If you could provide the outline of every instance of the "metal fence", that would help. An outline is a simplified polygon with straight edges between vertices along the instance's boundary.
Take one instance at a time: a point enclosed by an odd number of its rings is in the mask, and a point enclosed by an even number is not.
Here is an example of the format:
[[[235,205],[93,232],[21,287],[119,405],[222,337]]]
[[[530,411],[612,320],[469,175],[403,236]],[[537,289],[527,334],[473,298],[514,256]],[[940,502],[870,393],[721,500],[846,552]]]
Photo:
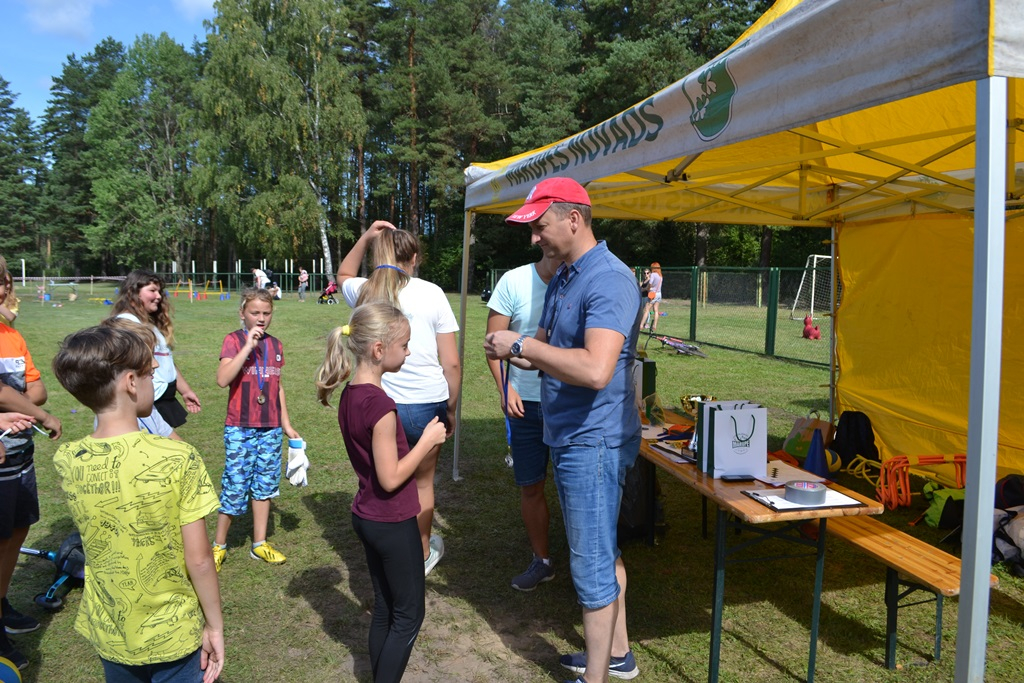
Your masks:
[[[679,268],[663,267],[663,285],[657,333],[676,337],[699,344],[705,344],[825,366],[830,364],[832,328],[828,307],[814,309],[812,323],[820,333],[820,339],[804,338],[804,317],[811,312],[793,308],[804,280],[816,276],[819,283],[830,283],[824,297],[831,299],[831,266],[819,266],[819,272],[809,272],[803,268],[721,268],[701,267]],[[489,274],[490,289],[506,271],[495,269]],[[643,267],[635,267],[639,282]],[[820,285],[817,294],[823,296]]]
[[[124,276],[87,276],[79,277],[57,276],[19,276],[13,277],[15,292],[21,302],[60,306],[78,301],[92,301],[110,304],[116,297]],[[164,280],[168,295],[178,300],[191,298],[200,299],[230,299],[244,288],[255,284],[251,271],[235,272],[161,272],[157,274]],[[325,273],[309,271],[307,296],[315,301],[321,292],[334,277]],[[294,295],[298,288],[298,272],[284,272],[274,271],[274,281],[280,286],[282,295]],[[335,295],[336,301],[341,295]]]
[[[830,307],[820,303],[831,299],[831,264],[826,264],[814,272],[804,268],[685,268],[663,267],[663,297],[656,332],[694,342],[826,366],[829,366],[832,335]],[[123,278],[111,277],[15,277],[18,297],[57,304],[83,297],[93,298],[112,297]],[[230,272],[161,273],[169,293],[177,298],[212,298],[229,296],[254,283],[251,271]],[[802,287],[806,288],[809,277],[816,277],[818,304],[814,307],[812,322],[820,330],[820,339],[807,339],[803,337],[805,311],[793,308]],[[308,293],[314,300],[333,278],[333,274],[310,270]],[[286,295],[297,292],[297,272],[275,272],[274,279]],[[492,288],[507,270],[495,269],[489,273],[488,288]],[[635,270],[639,282],[642,268],[638,266]]]

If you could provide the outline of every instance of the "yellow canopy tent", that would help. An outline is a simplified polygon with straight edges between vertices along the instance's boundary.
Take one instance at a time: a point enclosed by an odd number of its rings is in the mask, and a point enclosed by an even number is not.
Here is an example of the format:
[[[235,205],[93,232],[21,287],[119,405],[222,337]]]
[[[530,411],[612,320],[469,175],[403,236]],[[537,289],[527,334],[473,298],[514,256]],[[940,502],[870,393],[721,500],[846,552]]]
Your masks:
[[[997,458],[1003,467],[1024,470],[1023,393],[1014,391],[1024,376],[1016,334],[1024,331],[1024,268],[1007,268],[1003,306],[1003,266],[1024,255],[1024,145],[1017,145],[1024,109],[1024,4],[1020,0],[780,0],[725,53],[668,87],[597,126],[525,154],[467,168],[462,312],[464,321],[469,239],[475,213],[511,213],[540,178],[566,174],[587,185],[596,217],[831,227],[844,297],[834,319],[837,409],[861,409],[871,417],[884,454],[968,453],[963,585],[956,681],[983,680],[992,502]],[[999,421],[1000,377],[1006,391]]]

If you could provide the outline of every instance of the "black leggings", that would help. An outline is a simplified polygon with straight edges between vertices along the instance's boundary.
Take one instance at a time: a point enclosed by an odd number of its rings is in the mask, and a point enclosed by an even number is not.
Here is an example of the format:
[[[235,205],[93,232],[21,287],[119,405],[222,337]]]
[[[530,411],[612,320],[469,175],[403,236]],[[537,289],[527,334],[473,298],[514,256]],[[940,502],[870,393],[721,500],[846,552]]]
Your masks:
[[[422,547],[416,517],[400,522],[379,522],[366,520],[352,514],[352,525],[364,547],[375,596],[369,635],[369,647],[374,683],[398,683],[402,678],[415,641],[425,616],[425,583]]]

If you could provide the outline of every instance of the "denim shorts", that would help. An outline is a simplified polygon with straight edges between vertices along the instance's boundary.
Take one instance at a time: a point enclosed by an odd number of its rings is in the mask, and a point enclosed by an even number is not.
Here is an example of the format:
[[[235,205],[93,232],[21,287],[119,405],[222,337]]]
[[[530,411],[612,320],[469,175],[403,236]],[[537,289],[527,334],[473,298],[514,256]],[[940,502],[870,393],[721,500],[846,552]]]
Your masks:
[[[415,446],[421,437],[425,428],[436,415],[442,422],[446,424],[447,404],[444,400],[436,403],[416,404],[397,404],[398,417],[403,427],[410,449]]]
[[[638,435],[615,448],[608,447],[603,438],[598,443],[576,444],[551,449],[552,463],[570,551],[570,570],[580,603],[586,609],[597,609],[607,606],[617,599],[619,592],[614,563],[621,554],[617,542],[617,525],[622,494],[626,473],[634,464],[638,455],[640,440]]]
[[[200,683],[203,678],[203,672],[201,668],[201,648],[193,653],[175,661],[141,665],[130,665],[117,663],[101,658],[105,676],[106,683],[137,683],[141,681],[149,681],[153,683]]]
[[[249,500],[266,500],[278,496],[282,462],[282,428],[259,428],[224,426],[225,466],[221,481],[220,512],[234,516],[243,515],[247,510]]]
[[[543,421],[540,403],[536,401],[523,401],[524,417],[520,418],[510,417],[509,422],[511,433],[511,446],[513,458],[513,469],[516,485],[523,488],[546,480],[549,458],[549,448],[543,441]]]

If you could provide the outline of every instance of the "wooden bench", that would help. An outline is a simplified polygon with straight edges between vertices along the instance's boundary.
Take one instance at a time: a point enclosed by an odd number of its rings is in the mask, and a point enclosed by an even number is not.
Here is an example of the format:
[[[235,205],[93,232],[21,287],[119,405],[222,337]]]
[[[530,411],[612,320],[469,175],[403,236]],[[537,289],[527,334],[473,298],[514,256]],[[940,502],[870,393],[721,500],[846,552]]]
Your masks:
[[[940,660],[941,649],[943,597],[960,595],[961,559],[873,518],[865,516],[848,516],[829,519],[826,532],[853,545],[886,566],[885,601],[887,610],[885,666],[889,669],[896,669],[896,637],[898,608],[936,601],[934,660]],[[917,591],[931,592],[934,597],[914,602],[900,602]],[[998,578],[991,574],[990,580],[992,588],[998,584]]]

